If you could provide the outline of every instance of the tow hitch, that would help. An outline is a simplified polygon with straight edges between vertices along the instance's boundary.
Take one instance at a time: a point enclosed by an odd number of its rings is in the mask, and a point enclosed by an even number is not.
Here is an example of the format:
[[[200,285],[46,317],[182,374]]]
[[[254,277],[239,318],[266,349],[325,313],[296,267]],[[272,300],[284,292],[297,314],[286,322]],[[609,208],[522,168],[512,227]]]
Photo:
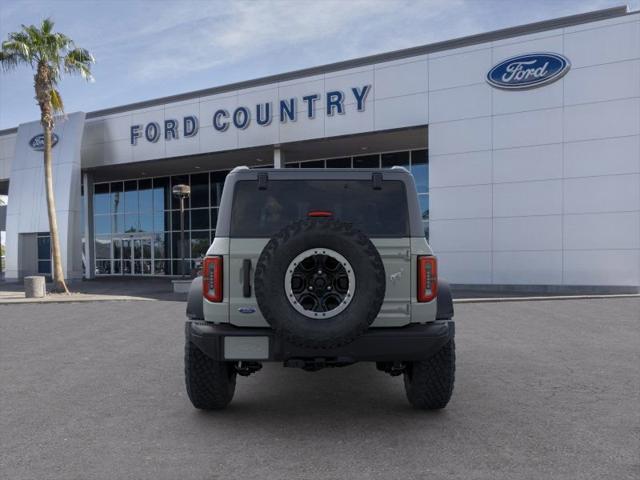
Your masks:
[[[236,373],[241,376],[248,376],[262,369],[262,364],[259,362],[255,362],[239,361],[235,367]]]

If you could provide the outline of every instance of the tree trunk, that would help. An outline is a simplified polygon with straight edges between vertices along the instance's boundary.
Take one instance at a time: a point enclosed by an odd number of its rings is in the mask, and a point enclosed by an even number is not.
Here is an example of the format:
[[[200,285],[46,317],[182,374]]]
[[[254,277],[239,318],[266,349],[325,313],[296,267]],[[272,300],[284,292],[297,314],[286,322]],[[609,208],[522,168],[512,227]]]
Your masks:
[[[62,263],[55,205],[55,201],[53,189],[52,166],[52,147],[51,145],[52,129],[50,125],[44,124],[44,139],[45,143],[44,156],[45,183],[46,189],[47,207],[50,230],[52,261],[53,291],[69,293],[68,289],[65,282],[64,273],[62,267]]]

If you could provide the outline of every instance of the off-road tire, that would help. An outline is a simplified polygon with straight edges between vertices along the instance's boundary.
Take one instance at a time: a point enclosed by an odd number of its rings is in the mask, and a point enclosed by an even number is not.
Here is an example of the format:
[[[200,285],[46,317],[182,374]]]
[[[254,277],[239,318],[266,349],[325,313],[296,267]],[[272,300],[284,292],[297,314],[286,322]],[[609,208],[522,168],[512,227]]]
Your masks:
[[[453,393],[455,374],[455,343],[453,338],[437,352],[425,361],[408,362],[404,376],[405,391],[410,404],[416,408],[430,410],[444,408],[448,403]]]
[[[187,393],[194,407],[203,410],[217,410],[225,408],[231,401],[234,395],[236,382],[236,371],[232,362],[226,362],[214,361],[203,353],[197,346],[190,342],[187,334],[185,342],[185,379]],[[190,328],[188,321],[186,327]]]
[[[293,222],[271,238],[263,250],[257,263],[254,278],[256,299],[261,312],[276,334],[291,344],[313,349],[329,349],[348,344],[364,333],[377,316],[383,303],[386,289],[384,265],[377,250],[367,236],[351,224],[330,219],[310,219]],[[285,274],[292,260],[302,252],[316,248],[331,249],[344,256],[353,268],[355,276],[355,292],[349,305],[341,312],[330,318],[309,318],[295,310],[287,298],[284,287]]]

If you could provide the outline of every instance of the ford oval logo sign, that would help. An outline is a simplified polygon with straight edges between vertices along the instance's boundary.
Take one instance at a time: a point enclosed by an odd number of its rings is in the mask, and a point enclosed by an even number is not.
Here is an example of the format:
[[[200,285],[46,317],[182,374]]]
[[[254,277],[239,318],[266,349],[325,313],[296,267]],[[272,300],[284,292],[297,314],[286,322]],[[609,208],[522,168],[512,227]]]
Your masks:
[[[548,84],[560,78],[566,74],[570,67],[570,63],[568,59],[560,54],[550,53],[534,53],[513,57],[505,60],[493,67],[487,75],[487,82],[497,88],[511,90],[535,88]]]
[[[45,145],[44,134],[38,134],[31,138],[29,144],[34,150],[39,151],[44,151]],[[52,148],[58,143],[59,137],[54,133],[52,133],[52,140],[51,144]]]

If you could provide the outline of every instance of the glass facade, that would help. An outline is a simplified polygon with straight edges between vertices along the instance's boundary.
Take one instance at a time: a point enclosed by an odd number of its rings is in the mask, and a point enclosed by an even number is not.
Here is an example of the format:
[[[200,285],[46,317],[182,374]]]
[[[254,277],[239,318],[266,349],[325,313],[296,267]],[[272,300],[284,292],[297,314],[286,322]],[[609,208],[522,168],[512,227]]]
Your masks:
[[[179,275],[183,247],[187,260],[184,273],[189,272],[206,252],[213,238],[223,183],[228,171],[149,178],[95,184],[93,198],[96,275]],[[191,197],[185,201],[184,225],[185,231],[184,244],[181,244],[181,222],[179,200],[172,196],[171,188],[179,183],[191,186]]]
[[[224,182],[228,171],[209,171],[189,174],[100,183],[94,184],[93,205],[95,267],[95,275],[179,275],[183,248],[187,259],[185,269],[193,269],[206,252],[214,237],[218,211]],[[348,157],[286,163],[286,168],[370,168],[403,166],[412,172],[418,189],[426,236],[428,232],[429,203],[428,198],[428,150],[415,150]],[[185,202],[184,226],[185,230],[184,245],[180,240],[180,201],[171,195],[171,188],[179,184],[190,185],[191,195]]]

